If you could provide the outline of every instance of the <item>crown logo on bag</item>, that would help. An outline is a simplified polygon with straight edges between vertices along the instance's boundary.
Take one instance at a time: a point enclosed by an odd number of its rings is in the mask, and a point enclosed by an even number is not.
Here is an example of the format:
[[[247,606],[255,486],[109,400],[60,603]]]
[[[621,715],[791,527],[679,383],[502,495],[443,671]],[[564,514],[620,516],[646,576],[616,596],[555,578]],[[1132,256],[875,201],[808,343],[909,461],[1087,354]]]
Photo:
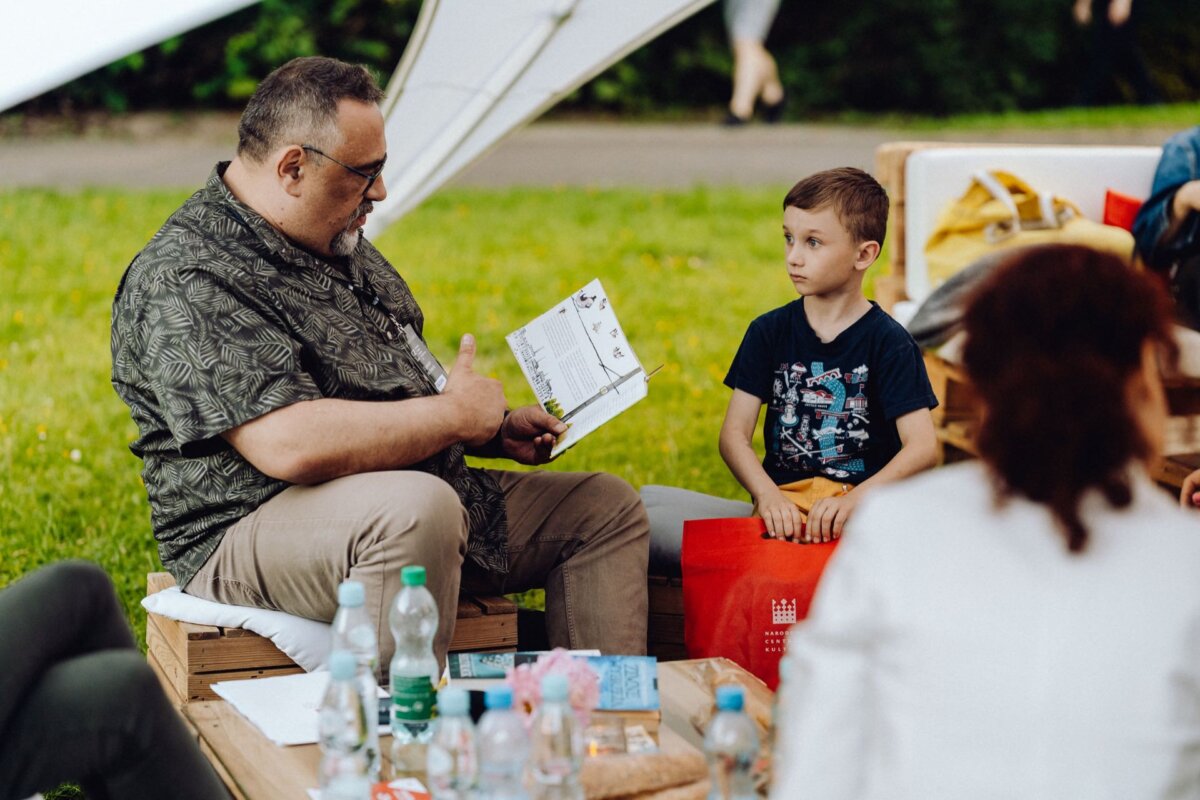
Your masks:
[[[788,625],[797,623],[796,612],[796,599],[771,600],[772,610],[772,625]]]

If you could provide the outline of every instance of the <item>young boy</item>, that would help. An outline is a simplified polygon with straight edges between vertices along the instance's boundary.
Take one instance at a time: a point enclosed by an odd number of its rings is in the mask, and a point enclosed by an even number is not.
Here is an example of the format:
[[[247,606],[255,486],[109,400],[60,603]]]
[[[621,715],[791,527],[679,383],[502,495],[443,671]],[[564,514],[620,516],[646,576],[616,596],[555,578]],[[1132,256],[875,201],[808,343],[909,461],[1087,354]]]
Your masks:
[[[866,489],[903,478],[935,465],[936,437],[930,411],[936,404],[919,348],[906,330],[862,294],[864,272],[878,257],[886,228],[888,200],[885,190],[867,173],[850,167],[816,173],[796,184],[784,199],[783,231],[788,275],[801,298],[752,321],[724,381],[733,391],[720,435],[720,452],[735,477],[747,489],[772,536],[809,542],[836,540]],[[808,478],[824,478],[847,484],[849,492],[813,502],[806,527],[800,510],[780,488]],[[760,464],[751,443],[762,404],[768,405],[764,425],[765,457]]]

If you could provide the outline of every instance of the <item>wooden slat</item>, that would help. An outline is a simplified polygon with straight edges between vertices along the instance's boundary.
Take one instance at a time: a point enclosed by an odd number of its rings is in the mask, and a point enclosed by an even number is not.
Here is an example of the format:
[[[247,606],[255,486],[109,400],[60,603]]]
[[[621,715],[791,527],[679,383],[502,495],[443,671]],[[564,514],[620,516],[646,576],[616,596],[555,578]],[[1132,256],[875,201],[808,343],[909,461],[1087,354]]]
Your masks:
[[[1184,479],[1192,472],[1200,467],[1200,453],[1189,453],[1163,458],[1152,472],[1152,478],[1159,483],[1178,489],[1182,487]]]
[[[180,708],[184,705],[185,701],[183,697],[178,692],[163,668],[159,663],[153,652],[147,652],[147,661],[173,706]]]
[[[483,615],[483,609],[478,605],[469,597],[460,596],[458,602],[456,615],[457,619],[462,619],[478,617]]]
[[[277,677],[305,672],[301,667],[294,665],[290,667],[280,667],[260,669],[251,668],[218,672],[200,673],[191,673],[187,675],[187,696],[189,704],[196,701],[215,700],[219,698],[212,689],[212,685],[223,681],[246,680],[268,677]]]
[[[152,666],[156,666],[161,679],[171,688],[171,692],[182,703],[187,702],[187,691],[188,680],[186,663],[172,648],[156,626],[154,618],[147,622],[147,641],[148,655],[154,658]]]
[[[484,615],[491,615],[516,614],[517,607],[515,603],[507,598],[502,596],[471,596],[471,600],[480,607]]]
[[[492,615],[461,619],[457,620],[449,651],[454,652],[495,649],[502,649],[517,646],[517,616],[515,612],[510,615]]]
[[[252,665],[259,667],[282,667],[295,666],[295,662],[275,646],[271,640],[249,631],[238,629],[223,628],[221,638],[189,641],[187,661],[190,671],[199,673],[220,671]]]

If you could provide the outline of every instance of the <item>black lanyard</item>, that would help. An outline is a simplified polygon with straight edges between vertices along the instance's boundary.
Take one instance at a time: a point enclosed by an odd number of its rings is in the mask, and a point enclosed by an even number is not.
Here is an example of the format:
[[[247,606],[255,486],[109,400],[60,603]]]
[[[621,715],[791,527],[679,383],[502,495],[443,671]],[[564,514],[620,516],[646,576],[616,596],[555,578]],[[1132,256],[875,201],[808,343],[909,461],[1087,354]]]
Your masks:
[[[368,286],[364,286],[351,279],[329,274],[330,278],[346,287],[360,300],[384,315],[391,324],[392,330],[386,331],[385,335],[388,341],[398,338],[403,339],[403,326],[395,315],[388,307],[378,293]]]

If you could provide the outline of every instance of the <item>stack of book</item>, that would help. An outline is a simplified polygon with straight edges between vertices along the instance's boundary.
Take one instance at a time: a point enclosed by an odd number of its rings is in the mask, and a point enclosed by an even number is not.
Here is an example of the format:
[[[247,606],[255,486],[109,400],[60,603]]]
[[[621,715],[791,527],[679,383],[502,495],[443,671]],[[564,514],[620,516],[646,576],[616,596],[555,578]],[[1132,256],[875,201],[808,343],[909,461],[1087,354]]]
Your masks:
[[[621,718],[628,733],[639,726],[656,741],[661,720],[661,712],[657,681],[657,658],[649,656],[600,655],[594,651],[574,651],[574,656],[585,661],[599,677],[599,700],[592,714],[594,720],[612,717]],[[449,653],[447,663],[450,684],[472,690],[482,691],[491,685],[503,683],[509,671],[522,664],[533,663],[544,653],[535,652],[502,653]]]

